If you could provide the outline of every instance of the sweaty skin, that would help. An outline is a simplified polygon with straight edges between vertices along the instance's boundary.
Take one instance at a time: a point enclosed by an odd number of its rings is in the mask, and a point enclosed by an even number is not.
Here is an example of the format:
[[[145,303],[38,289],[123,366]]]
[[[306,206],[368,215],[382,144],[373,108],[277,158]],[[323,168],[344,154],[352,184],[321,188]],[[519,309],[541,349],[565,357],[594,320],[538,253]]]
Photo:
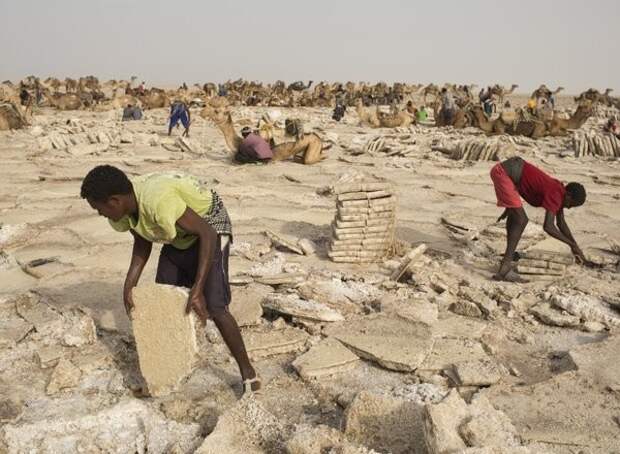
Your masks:
[[[507,233],[507,246],[498,273],[494,275],[494,279],[515,282],[528,282],[517,274],[511,271],[510,267],[512,259],[519,241],[528,222],[528,217],[523,207],[517,208],[507,208],[497,220],[499,222],[507,217],[506,227]],[[570,247],[573,254],[578,262],[586,266],[593,267],[594,263],[586,259],[585,255],[579,247],[571,232],[564,215],[564,208],[569,209],[575,206],[572,201],[568,192],[563,199],[563,207],[556,215],[550,211],[546,210],[544,225],[543,227],[545,232],[552,237],[566,244]]]
[[[203,324],[210,315],[213,320],[226,344],[237,363],[245,386],[249,386],[252,391],[258,391],[261,387],[261,382],[251,364],[238,326],[233,316],[224,308],[216,310],[214,314],[208,314],[203,290],[211,265],[217,241],[217,232],[202,218],[189,207],[177,221],[177,225],[187,232],[198,236],[199,246],[199,264],[196,273],[195,282],[191,290],[186,307],[188,313],[193,309]],[[152,242],[141,237],[131,230],[134,240],[131,262],[128,270],[123,289],[123,298],[126,311],[130,318],[133,305],[131,291],[137,284],[152,251]],[[117,222],[127,215],[137,218],[139,214],[137,200],[134,193],[121,195],[113,195],[105,201],[98,201],[88,200],[89,205],[102,216]]]

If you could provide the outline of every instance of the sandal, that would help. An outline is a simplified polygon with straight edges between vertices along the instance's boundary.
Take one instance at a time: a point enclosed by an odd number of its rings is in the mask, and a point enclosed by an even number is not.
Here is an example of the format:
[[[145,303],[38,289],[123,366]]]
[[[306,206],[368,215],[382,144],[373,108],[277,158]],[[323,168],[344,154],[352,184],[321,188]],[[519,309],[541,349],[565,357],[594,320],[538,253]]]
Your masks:
[[[260,386],[259,389],[255,390],[252,389],[252,384],[259,383],[262,387],[262,382],[259,376],[257,374],[254,378],[248,379],[243,380],[243,394],[261,394],[261,390]]]

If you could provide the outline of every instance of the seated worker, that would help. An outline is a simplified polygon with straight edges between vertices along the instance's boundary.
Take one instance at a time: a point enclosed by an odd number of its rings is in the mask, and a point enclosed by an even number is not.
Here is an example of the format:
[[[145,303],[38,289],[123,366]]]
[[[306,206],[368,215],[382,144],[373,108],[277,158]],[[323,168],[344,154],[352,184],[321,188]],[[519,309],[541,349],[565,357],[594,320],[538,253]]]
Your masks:
[[[234,160],[239,163],[266,162],[273,158],[273,153],[269,143],[258,134],[252,131],[251,128],[246,126],[241,131],[242,141],[239,145],[236,153],[234,156]]]
[[[122,121],[141,120],[142,118],[142,111],[140,107],[136,106],[135,107],[130,104],[128,104],[123,110],[123,112]]]
[[[537,101],[533,98],[530,98],[527,103],[527,110],[530,115],[535,116],[536,116]]]
[[[170,137],[173,127],[178,126],[180,120],[185,130],[182,135],[189,138],[189,129],[191,122],[191,115],[188,107],[184,102],[179,100],[175,100],[171,105],[170,109],[169,124],[168,134]]]
[[[494,101],[492,96],[490,96],[485,99],[483,103],[483,107],[484,111],[487,116],[487,117],[491,117],[493,113],[494,107],[495,109]]]
[[[344,116],[346,111],[346,107],[343,102],[342,104],[341,102],[337,102],[332,115],[332,119],[336,121],[340,121]]]
[[[260,380],[251,364],[237,323],[228,309],[231,299],[228,271],[229,250],[232,239],[232,226],[223,202],[215,191],[211,190],[198,178],[181,173],[153,173],[129,179],[124,172],[110,165],[100,165],[88,172],[81,185],[81,196],[102,216],[106,217],[114,230],[121,232],[129,231],[133,238],[132,255],[123,290],[124,305],[130,319],[133,307],[132,289],[137,285],[143,270],[151,254],[153,242],[164,243],[159,256],[155,281],[159,283],[190,288],[186,312],[194,311],[204,325],[208,317],[213,320],[238,365],[246,393],[260,389]]]
[[[544,231],[551,236],[568,245],[579,263],[589,266],[593,265],[585,257],[573,236],[565,220],[564,210],[583,205],[586,199],[586,190],[581,184],[572,182],[564,186],[561,182],[545,173],[540,169],[519,157],[512,157],[494,166],[490,172],[490,176],[493,182],[497,199],[497,206],[505,208],[503,214],[498,218],[497,222],[507,218],[506,226],[507,234],[507,246],[497,274],[492,277],[497,280],[516,282],[527,282],[511,269],[511,263],[520,239],[528,222],[528,218],[522,204],[521,197],[533,207],[543,207],[546,211],[544,226]]]
[[[31,96],[29,92],[24,88],[21,88],[19,96],[21,105],[25,106],[26,105],[28,104],[31,98]]]
[[[418,123],[427,121],[428,117],[428,113],[425,107],[426,106],[422,106],[417,110],[416,115],[416,120]]]

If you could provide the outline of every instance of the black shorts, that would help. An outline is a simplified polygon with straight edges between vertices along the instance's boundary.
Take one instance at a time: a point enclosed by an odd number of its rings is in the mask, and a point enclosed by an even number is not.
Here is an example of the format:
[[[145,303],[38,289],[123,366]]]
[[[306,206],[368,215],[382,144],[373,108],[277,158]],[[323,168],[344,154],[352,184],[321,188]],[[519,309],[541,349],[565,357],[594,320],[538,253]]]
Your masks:
[[[156,283],[192,288],[194,284],[199,262],[199,239],[191,247],[185,250],[178,249],[170,245],[164,245],[161,250],[156,275]],[[230,242],[222,249],[222,238],[219,234],[212,262],[203,291],[207,305],[207,310],[211,313],[215,309],[226,309],[231,300],[231,296],[228,269]]]

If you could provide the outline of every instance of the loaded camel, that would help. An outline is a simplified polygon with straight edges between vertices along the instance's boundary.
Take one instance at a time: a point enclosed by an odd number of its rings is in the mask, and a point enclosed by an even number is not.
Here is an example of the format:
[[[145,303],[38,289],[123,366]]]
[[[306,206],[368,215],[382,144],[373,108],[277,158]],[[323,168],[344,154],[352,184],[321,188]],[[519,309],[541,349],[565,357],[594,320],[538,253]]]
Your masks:
[[[471,110],[474,118],[474,125],[480,129],[488,135],[495,134],[499,134],[520,135],[536,139],[547,135],[547,127],[544,122],[537,120],[527,120],[515,122],[506,122],[502,116],[494,120],[489,120],[481,106],[473,106]]]
[[[275,146],[272,148],[273,156],[271,160],[273,162],[286,160],[293,157],[302,156],[302,162],[307,165],[319,162],[327,157],[323,152],[324,148],[321,139],[314,133],[304,135],[294,142],[285,142]],[[213,99],[200,113],[201,117],[213,121],[223,134],[226,143],[230,151],[234,154],[236,154],[243,140],[237,133],[233,123],[228,103],[225,98],[218,97]]]
[[[549,135],[554,136],[563,136],[567,135],[569,130],[579,129],[593,113],[593,104],[590,102],[582,102],[568,119],[560,118],[556,116],[548,123]]]

